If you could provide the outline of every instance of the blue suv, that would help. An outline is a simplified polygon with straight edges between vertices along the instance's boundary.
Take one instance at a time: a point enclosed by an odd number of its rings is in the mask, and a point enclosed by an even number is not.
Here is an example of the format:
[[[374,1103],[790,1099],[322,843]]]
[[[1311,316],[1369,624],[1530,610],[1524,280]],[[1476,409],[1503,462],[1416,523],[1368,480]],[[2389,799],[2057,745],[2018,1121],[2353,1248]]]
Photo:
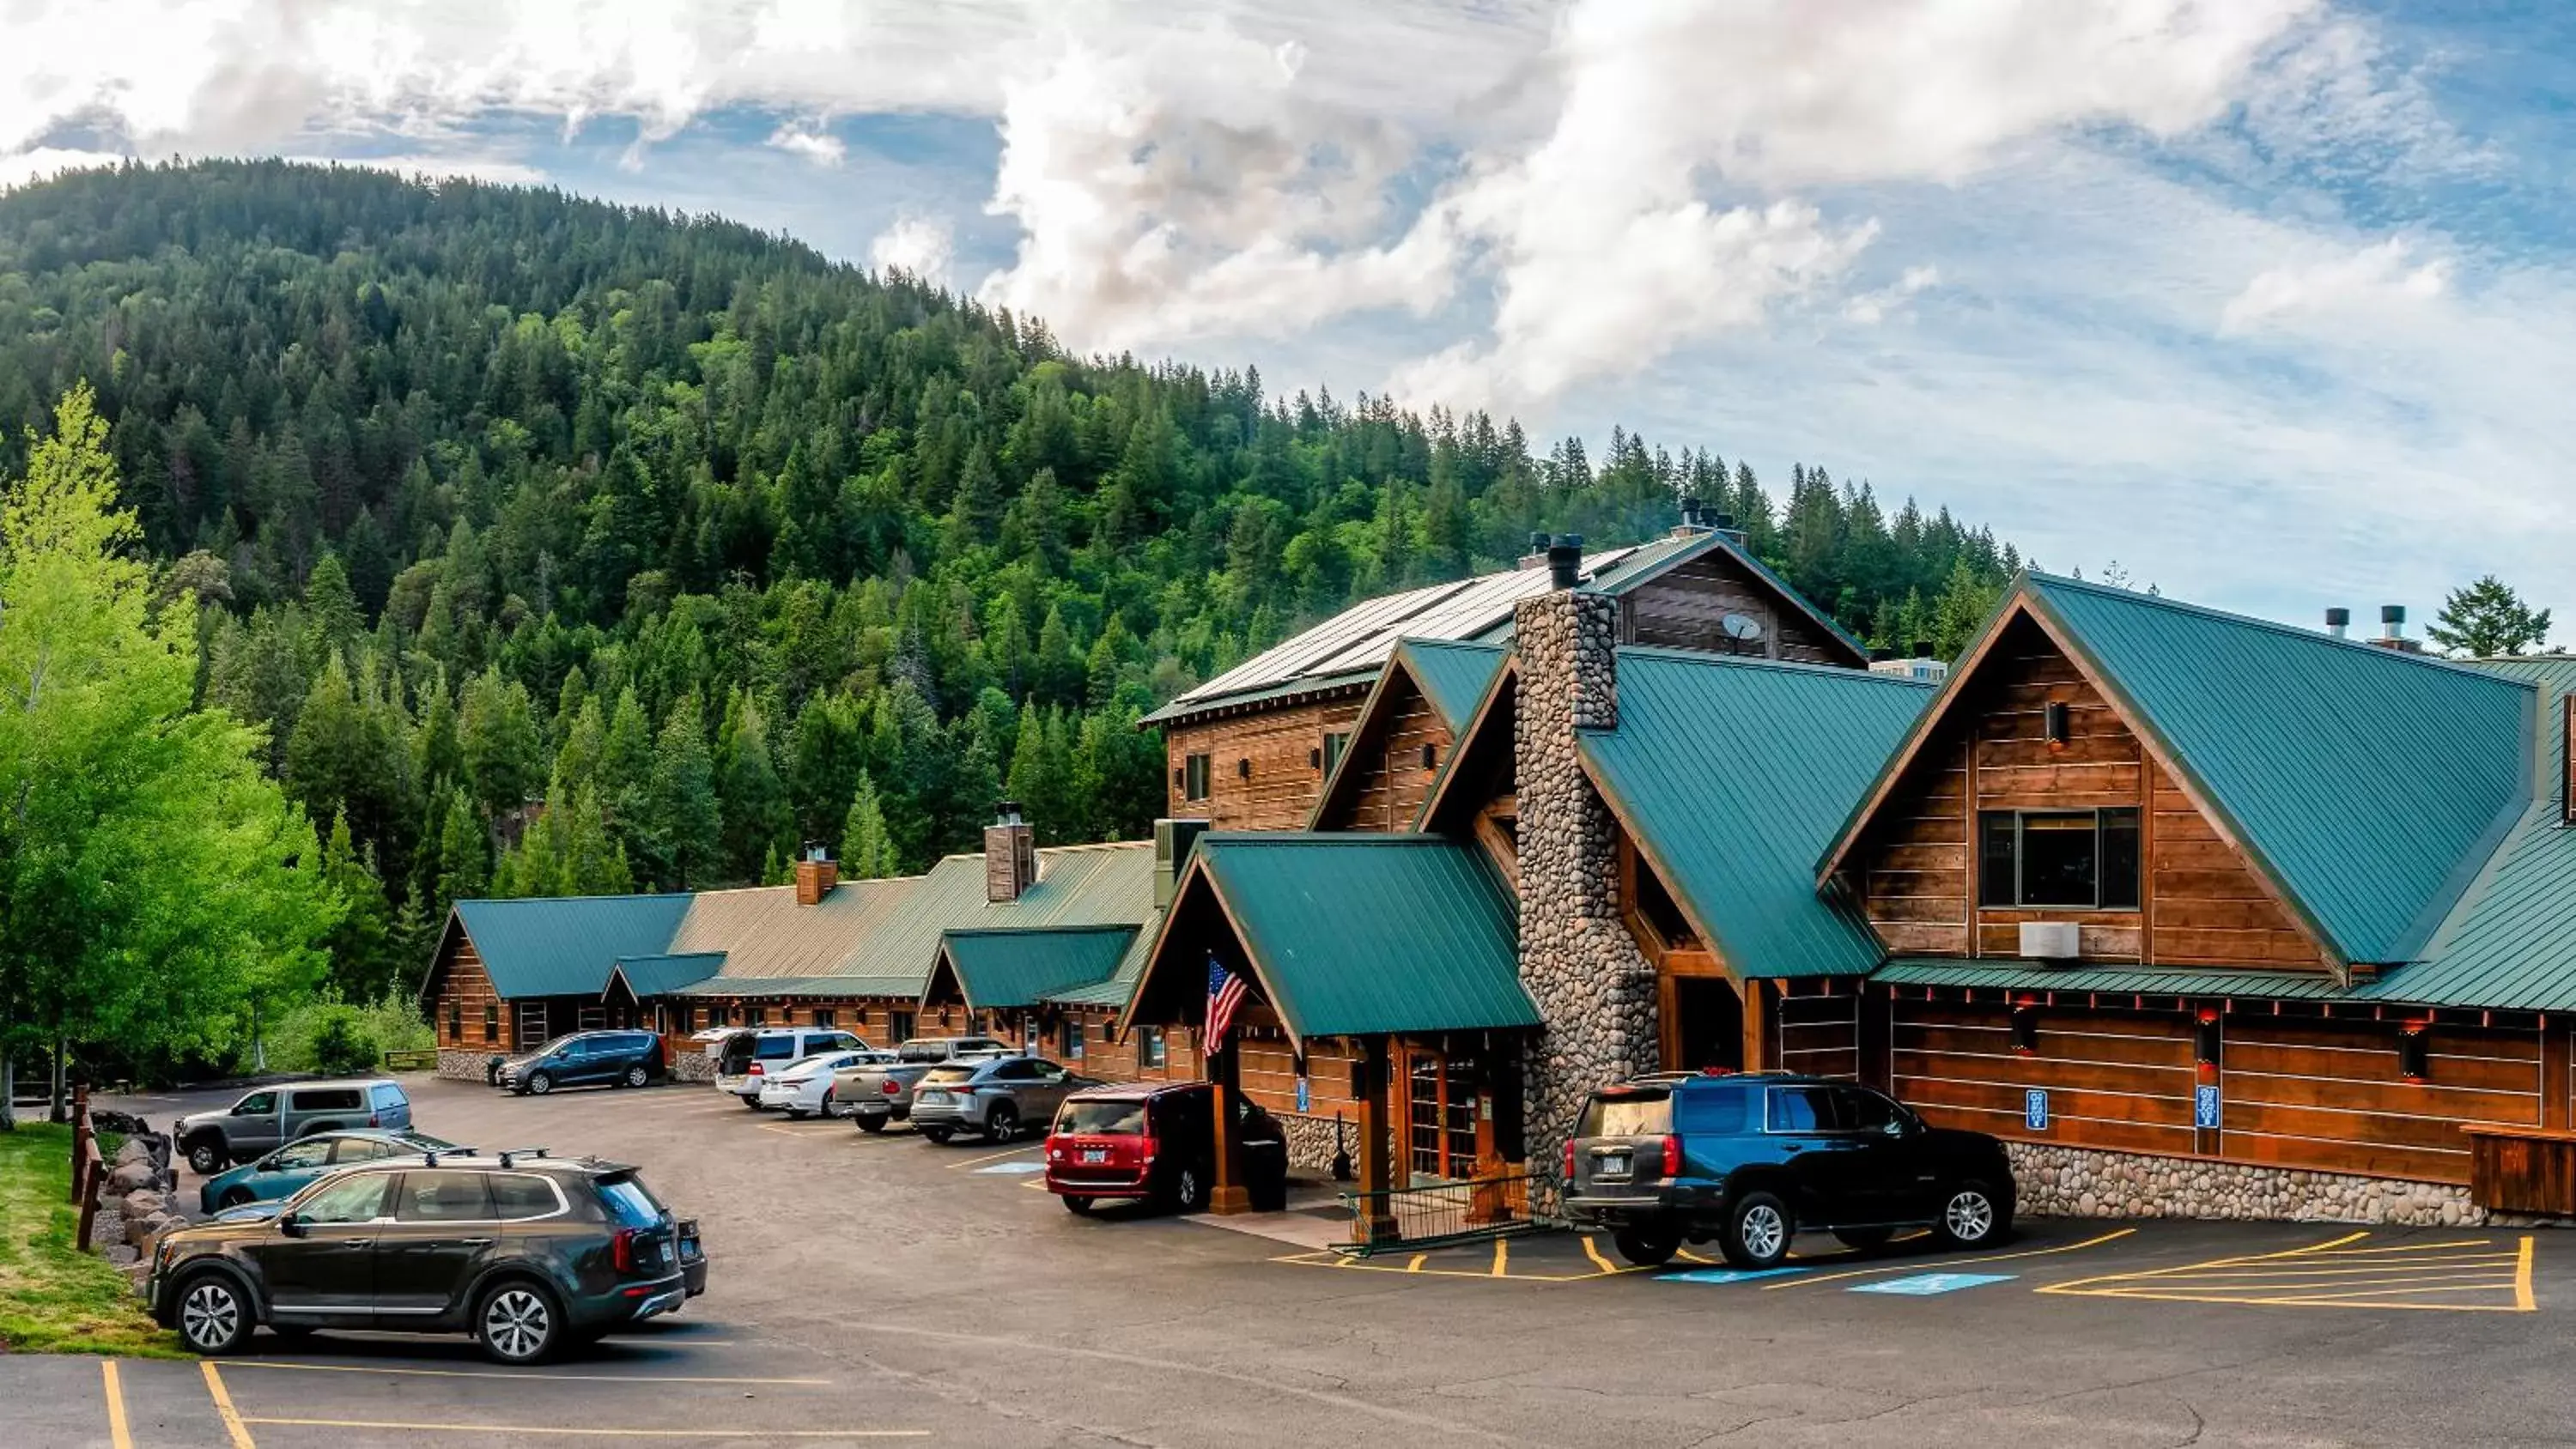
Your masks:
[[[1687,1242],[1716,1242],[1731,1265],[1756,1270],[1778,1266],[1798,1231],[1821,1230],[1864,1252],[1882,1246],[1899,1230],[1928,1226],[1948,1247],[1975,1248],[1999,1240],[2009,1232],[2016,1190],[2003,1145],[1983,1133],[1928,1127],[1913,1111],[1881,1093],[1848,1081],[1778,1073],[1734,1074],[1650,1076],[1594,1093],[1564,1151],[1565,1209],[1578,1226],[1609,1228],[1621,1256],[1638,1265],[1663,1265]]]

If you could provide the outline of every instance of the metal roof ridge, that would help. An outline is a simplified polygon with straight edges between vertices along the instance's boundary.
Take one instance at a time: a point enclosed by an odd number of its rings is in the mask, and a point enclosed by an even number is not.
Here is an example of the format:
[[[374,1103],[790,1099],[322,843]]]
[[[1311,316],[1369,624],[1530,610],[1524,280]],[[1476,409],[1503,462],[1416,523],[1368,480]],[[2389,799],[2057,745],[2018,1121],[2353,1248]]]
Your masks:
[[[1054,934],[1132,932],[1140,928],[1140,923],[1108,922],[1041,924],[1018,926],[955,926],[942,928],[942,937],[1017,936],[1035,934]]]
[[[558,905],[575,901],[591,901],[670,900],[688,898],[712,892],[691,890],[668,892],[633,892],[603,895],[500,897],[482,897],[462,899],[452,902],[452,907],[471,905]]]
[[[2072,589],[2123,602],[2199,616],[2216,622],[2259,629],[2320,645],[2363,651],[2368,656],[2439,668],[2461,676],[2501,682],[2526,689],[2538,689],[2535,681],[2514,679],[2476,666],[2476,661],[2453,659],[2445,656],[2386,648],[2362,638],[2337,638],[2302,626],[2127,589],[2025,568],[2021,575],[2031,582],[2048,588]],[[2544,656],[2513,656],[2523,658],[2539,658]]]
[[[1846,666],[1811,662],[1725,654],[1666,645],[1621,644],[1615,647],[1615,655],[1694,665],[1729,666],[1784,672],[1795,672],[1858,680],[1935,692],[1940,686],[1930,681]]]
[[[1432,833],[1407,831],[1376,832],[1287,830],[1203,832],[1196,841],[1199,846],[1214,844],[1226,846],[1296,844],[1389,844],[1450,846],[1460,844],[1448,837]]]

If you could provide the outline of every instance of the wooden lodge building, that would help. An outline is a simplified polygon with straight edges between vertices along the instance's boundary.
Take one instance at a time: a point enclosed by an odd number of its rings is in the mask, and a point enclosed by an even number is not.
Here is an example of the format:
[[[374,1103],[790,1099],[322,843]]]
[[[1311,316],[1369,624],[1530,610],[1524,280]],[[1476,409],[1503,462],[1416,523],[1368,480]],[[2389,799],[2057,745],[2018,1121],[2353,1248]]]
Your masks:
[[[1037,850],[1007,813],[985,844],[910,880],[835,884],[828,861],[807,862],[795,887],[663,897],[460,904],[428,981],[445,1072],[480,1076],[485,1056],[576,1025],[645,1021],[678,1041],[704,1025],[818,1020],[879,1040],[986,1027],[1107,1078],[1211,1076],[1280,1117],[1301,1166],[1354,1163],[1363,1188],[1526,1175],[1542,1200],[1564,1131],[1594,1086],[1652,1070],[1798,1070],[1870,1081],[1940,1121],[2006,1138],[2031,1211],[2461,1222],[2498,1210],[2566,1214],[2576,1081],[2575,658],[2456,662],[2042,575],[2023,575],[1945,683],[1871,669],[1864,649],[1690,507],[1672,536],[1584,559],[1578,540],[1551,542],[1516,570],[1360,604],[1182,696],[1148,720],[1166,734],[1172,812],[1153,842]],[[1225,1051],[1198,1053],[1211,959],[1248,979],[1252,994]]]

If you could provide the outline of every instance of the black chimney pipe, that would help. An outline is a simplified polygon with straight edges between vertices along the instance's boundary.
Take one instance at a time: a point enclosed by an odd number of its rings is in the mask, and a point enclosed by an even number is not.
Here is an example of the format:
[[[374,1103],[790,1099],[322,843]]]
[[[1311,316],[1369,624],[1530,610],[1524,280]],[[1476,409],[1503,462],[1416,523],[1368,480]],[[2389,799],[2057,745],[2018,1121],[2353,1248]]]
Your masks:
[[[2404,605],[2383,605],[2380,611],[2383,628],[2383,638],[2393,640],[2403,637],[2407,613]]]
[[[2332,637],[2339,638],[2347,637],[2351,616],[2349,608],[2337,606],[2325,610],[2325,622],[2328,634]]]
[[[1570,534],[1557,537],[1546,549],[1552,587],[1559,590],[1572,589],[1578,582],[1583,544],[1583,535]]]
[[[1551,535],[1543,532],[1533,532],[1529,537],[1529,548],[1531,553],[1542,554],[1549,549],[1553,541]]]
[[[1913,642],[1912,649],[1913,657],[1919,659],[1930,659],[1934,657],[1934,644],[1930,641],[1918,641]]]
[[[1698,527],[1701,522],[1701,502],[1696,496],[1686,495],[1680,499],[1680,522],[1685,527]]]

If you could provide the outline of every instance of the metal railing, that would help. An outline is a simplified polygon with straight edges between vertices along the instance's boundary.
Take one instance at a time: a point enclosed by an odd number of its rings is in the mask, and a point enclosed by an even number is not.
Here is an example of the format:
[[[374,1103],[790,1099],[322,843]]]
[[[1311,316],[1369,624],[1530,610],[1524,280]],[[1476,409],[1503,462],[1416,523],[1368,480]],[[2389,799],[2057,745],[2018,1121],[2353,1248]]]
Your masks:
[[[1341,1193],[1342,1203],[1351,1214],[1351,1239],[1334,1250],[1353,1257],[1396,1250],[1414,1250],[1525,1232],[1534,1227],[1530,1209],[1533,1184],[1543,1182],[1536,1174],[1521,1173],[1478,1177],[1375,1192]]]

